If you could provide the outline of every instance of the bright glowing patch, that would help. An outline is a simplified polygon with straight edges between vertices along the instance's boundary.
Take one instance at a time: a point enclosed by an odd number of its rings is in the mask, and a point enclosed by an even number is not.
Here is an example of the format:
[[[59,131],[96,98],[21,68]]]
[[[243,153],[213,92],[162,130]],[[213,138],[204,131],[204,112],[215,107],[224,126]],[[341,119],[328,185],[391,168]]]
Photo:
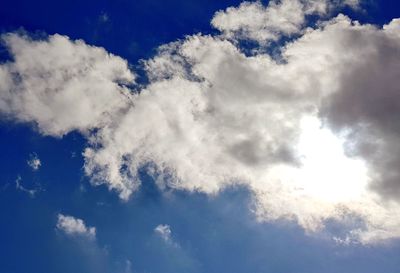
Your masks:
[[[302,166],[296,171],[295,178],[296,183],[301,190],[306,194],[318,199],[331,202],[343,202],[356,200],[361,198],[365,194],[368,183],[367,169],[363,161],[357,159],[353,159],[346,156],[343,149],[343,141],[326,128],[322,128],[319,120],[315,117],[308,117],[303,119],[301,124],[302,130],[298,147],[301,155]]]

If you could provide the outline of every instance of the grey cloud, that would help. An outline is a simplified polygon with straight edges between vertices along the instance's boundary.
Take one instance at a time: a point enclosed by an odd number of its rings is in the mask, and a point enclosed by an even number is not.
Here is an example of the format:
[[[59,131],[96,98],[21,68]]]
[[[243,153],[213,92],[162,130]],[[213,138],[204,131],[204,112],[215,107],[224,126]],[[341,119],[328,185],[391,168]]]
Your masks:
[[[370,186],[384,196],[400,201],[400,148],[398,144],[400,140],[400,87],[399,83],[400,75],[400,39],[394,37],[383,31],[376,31],[369,36],[362,33],[355,33],[345,41],[344,48],[355,48],[362,52],[340,76],[338,90],[327,98],[321,111],[321,115],[326,119],[327,123],[335,129],[347,134],[347,150],[350,155],[363,157],[369,163],[371,174],[374,178],[374,183]]]

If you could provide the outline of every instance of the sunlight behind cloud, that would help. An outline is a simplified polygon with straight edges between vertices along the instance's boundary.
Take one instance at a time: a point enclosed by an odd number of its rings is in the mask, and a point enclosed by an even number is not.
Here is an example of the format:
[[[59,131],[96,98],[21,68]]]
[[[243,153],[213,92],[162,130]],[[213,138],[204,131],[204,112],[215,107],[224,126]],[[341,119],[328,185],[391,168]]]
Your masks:
[[[253,192],[257,212],[265,221],[283,219],[296,221],[309,232],[324,227],[324,221],[332,219],[346,221],[349,214],[363,222],[348,232],[366,241],[400,236],[399,219],[391,216],[400,213],[400,207],[383,202],[386,196],[400,200],[399,173],[400,151],[397,144],[400,136],[392,125],[397,123],[400,106],[395,99],[398,95],[399,63],[397,58],[400,46],[398,21],[393,21],[382,28],[357,22],[342,14],[330,19],[321,16],[322,23],[306,28],[307,19],[311,12],[306,0],[270,1],[268,8],[257,2],[218,12],[212,24],[221,31],[221,35],[194,34],[172,43],[161,46],[151,59],[143,61],[148,84],[135,85],[135,75],[127,61],[104,50],[57,34],[40,41],[13,32],[2,36],[13,60],[0,66],[0,112],[19,122],[32,122],[42,134],[60,137],[72,131],[80,131],[87,140],[84,153],[84,170],[93,185],[105,185],[126,201],[138,190],[142,182],[141,173],[146,170],[159,187],[214,195],[232,186],[241,185]],[[277,46],[280,57],[265,51],[270,33],[277,37],[295,37]],[[259,42],[260,49],[245,55],[240,42],[244,39]],[[351,157],[346,155],[343,143],[355,144]],[[279,18],[292,18],[283,25],[271,20],[270,13]],[[344,140],[339,137],[344,130],[352,131]],[[253,14],[259,15],[261,20],[247,20]],[[315,112],[327,123],[324,129]],[[338,9],[350,1],[337,1]],[[246,20],[239,20],[238,14],[245,15]],[[322,11],[313,6],[318,15]],[[328,5],[329,1],[316,1]]]
[[[329,202],[335,203],[356,200],[362,197],[366,192],[368,181],[367,169],[364,162],[359,159],[350,158],[345,155],[342,139],[335,135],[328,128],[323,128],[320,121],[315,117],[305,117],[301,123],[301,133],[298,148],[301,155],[301,162],[302,166],[297,170],[293,174],[298,182],[300,188],[308,195]]]

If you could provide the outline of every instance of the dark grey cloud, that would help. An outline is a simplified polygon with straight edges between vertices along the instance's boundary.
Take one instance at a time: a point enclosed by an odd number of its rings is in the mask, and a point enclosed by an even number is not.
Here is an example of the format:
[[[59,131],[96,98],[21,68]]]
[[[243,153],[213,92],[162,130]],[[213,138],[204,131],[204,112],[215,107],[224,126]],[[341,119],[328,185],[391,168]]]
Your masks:
[[[338,91],[327,97],[321,109],[321,114],[332,128],[346,135],[346,150],[349,155],[362,157],[368,163],[372,180],[371,188],[377,191],[382,197],[400,201],[400,41],[398,37],[389,35],[385,32],[375,32],[368,35],[358,31],[353,31],[343,41],[343,50],[357,48],[360,52],[345,69],[340,73]]]

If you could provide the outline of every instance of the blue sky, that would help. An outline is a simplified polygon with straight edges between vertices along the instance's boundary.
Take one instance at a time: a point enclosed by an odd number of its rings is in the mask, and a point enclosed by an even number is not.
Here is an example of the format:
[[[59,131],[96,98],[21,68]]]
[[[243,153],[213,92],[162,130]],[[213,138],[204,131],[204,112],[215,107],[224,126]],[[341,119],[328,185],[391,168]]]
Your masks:
[[[8,70],[14,81],[9,85],[0,85],[0,218],[0,273],[33,272],[138,273],[175,272],[258,272],[263,273],[400,272],[399,194],[397,145],[398,81],[400,24],[390,24],[391,20],[400,16],[400,5],[395,1],[363,1],[360,8],[345,4],[333,7],[323,15],[301,9],[306,21],[287,25],[270,21],[267,1],[249,3],[255,19],[259,11],[268,15],[261,24],[245,23],[250,14],[234,14],[228,21],[214,14],[227,8],[246,9],[240,1],[127,1],[4,1],[0,9],[0,27],[3,43],[0,49],[1,69],[18,59],[22,62]],[[292,151],[305,128],[295,117],[303,115],[326,121],[326,131],[320,131],[311,121],[311,148],[305,144],[305,157],[315,155],[325,165],[309,165],[313,174],[297,184],[306,193],[294,196],[285,183],[294,167],[294,177],[304,177],[297,171],[297,151]],[[57,69],[77,75],[76,90],[90,95],[61,102],[50,96],[72,83],[51,82],[59,76]],[[311,51],[313,56],[320,54],[320,38],[335,46],[328,57],[340,61],[332,67],[313,58],[295,59]],[[311,91],[303,99],[280,92],[300,92],[313,72],[310,82],[322,80],[312,88],[322,92],[320,106]],[[369,186],[362,186],[362,195],[358,196],[356,180],[365,174],[353,173],[359,158],[368,170]],[[307,25],[314,27],[315,44],[300,43]],[[360,29],[342,22],[337,16],[340,12],[361,23]],[[270,69],[266,56],[272,60],[286,59],[287,66]],[[34,49],[34,40],[50,45],[48,52]],[[46,101],[38,108],[28,104],[36,99],[35,92]],[[132,107],[127,103],[108,93],[124,94],[132,100]],[[282,163],[287,171],[263,173]],[[4,42],[7,33],[25,38]],[[93,74],[82,75],[74,69],[85,71],[87,61]],[[50,41],[52,34],[66,35],[64,40]],[[80,56],[73,65],[56,63]],[[343,151],[338,145],[335,136],[343,136]],[[103,47],[106,53],[96,53],[92,46]],[[330,92],[331,82],[338,82],[340,87]],[[104,110],[100,107],[111,101],[115,104]],[[315,24],[317,20],[330,23],[325,27]],[[167,69],[156,60],[171,62]],[[118,174],[113,176],[112,168],[116,161]],[[366,48],[373,48],[364,55],[356,55]],[[272,119],[275,110],[283,119]],[[84,47],[70,41],[84,40]],[[371,63],[357,65],[364,57]],[[38,82],[46,82],[44,94]],[[72,47],[57,50],[61,43]],[[79,106],[87,98],[94,102]],[[378,25],[376,29],[367,28],[366,24]],[[71,55],[62,55],[69,50],[77,50]],[[317,107],[318,115],[307,109]],[[287,121],[289,126],[275,128]],[[305,8],[308,1],[298,0]],[[136,83],[127,70],[136,75]],[[187,116],[200,112],[192,120]],[[18,91],[25,100],[18,101]],[[390,31],[381,30],[386,23]],[[88,84],[81,88],[79,80]],[[363,209],[371,203],[371,211]],[[22,69],[25,60],[29,69]],[[331,79],[336,72],[342,76]],[[293,42],[289,50],[283,47]],[[175,42],[157,50],[160,46]]]

